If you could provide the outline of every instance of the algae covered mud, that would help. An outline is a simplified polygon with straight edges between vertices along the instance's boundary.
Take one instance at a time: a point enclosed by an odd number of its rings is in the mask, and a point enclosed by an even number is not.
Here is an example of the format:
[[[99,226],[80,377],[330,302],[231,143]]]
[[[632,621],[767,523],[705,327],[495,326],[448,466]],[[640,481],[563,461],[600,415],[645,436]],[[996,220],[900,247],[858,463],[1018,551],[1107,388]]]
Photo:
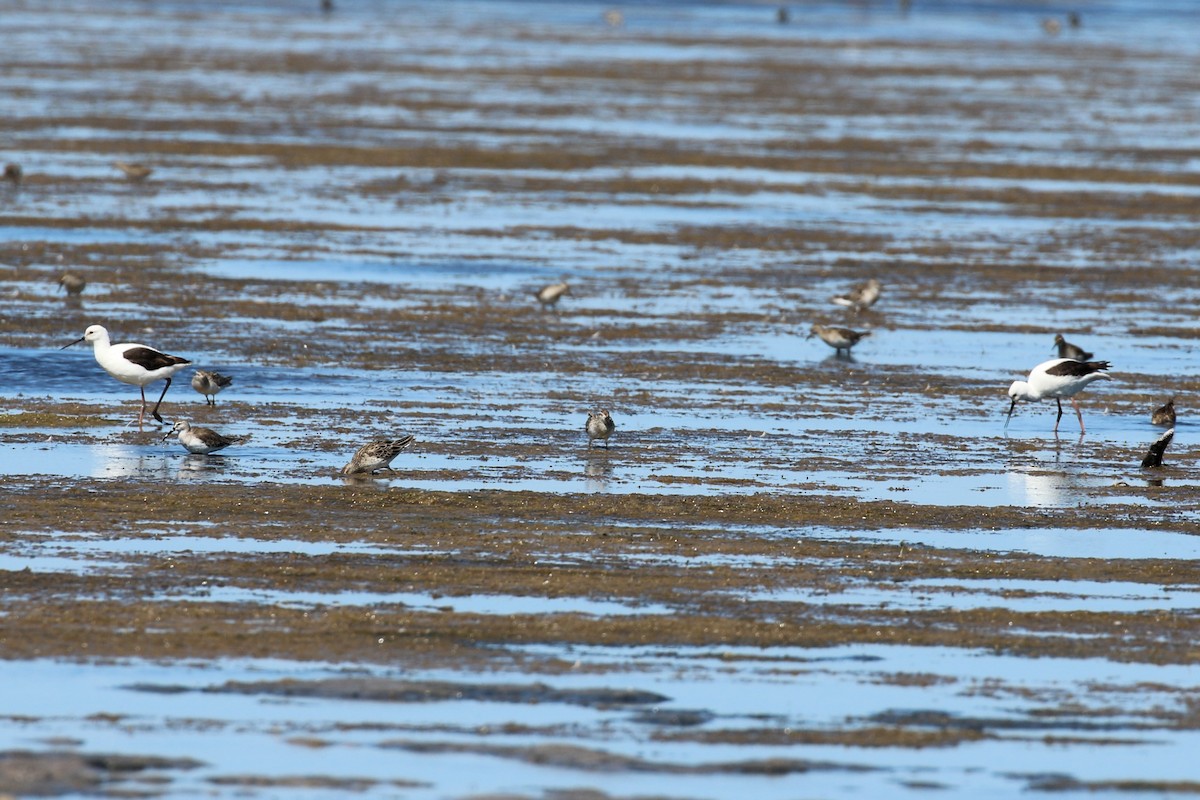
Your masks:
[[[643,5],[385,1],[361,4],[215,3],[5,4],[0,159],[22,168],[0,187],[0,393],[4,513],[0,533],[0,794],[54,796],[467,798],[739,798],[1197,794],[1200,477],[1190,415],[1200,396],[1196,365],[1200,175],[1200,45],[1186,3],[1081,3],[1074,18],[1037,4],[803,4],[678,3]],[[138,389],[109,379],[84,348],[58,350],[92,323],[234,377],[212,406],[179,375],[162,405],[168,425],[136,431]],[[1082,393],[1086,437],[1068,411],[1056,438],[1053,404],[1021,406],[1005,432],[1006,387],[1049,356],[1057,332],[1111,362],[1113,378]],[[411,433],[417,441],[374,479],[337,474],[361,443]],[[1174,395],[1180,418],[1163,469],[1141,471],[1153,409]],[[180,419],[240,440],[214,457],[190,455],[163,434]],[[845,358],[808,332],[815,322],[871,331]],[[606,407],[617,424],[607,449],[584,434],[586,412]],[[829,300],[874,277],[881,299],[857,312]],[[570,291],[545,308],[533,293],[565,279]],[[68,270],[87,282],[76,296],[57,283]]]

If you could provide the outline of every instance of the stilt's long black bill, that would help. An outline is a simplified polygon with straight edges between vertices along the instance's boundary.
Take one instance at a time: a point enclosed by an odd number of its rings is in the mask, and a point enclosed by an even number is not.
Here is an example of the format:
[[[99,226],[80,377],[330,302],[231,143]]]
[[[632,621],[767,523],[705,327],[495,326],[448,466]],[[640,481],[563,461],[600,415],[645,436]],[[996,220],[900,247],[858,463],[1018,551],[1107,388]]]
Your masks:
[[[80,338],[69,343],[61,347],[60,349],[66,349],[79,343],[85,341],[85,337],[80,337]]]
[[[1006,420],[1004,428],[1006,428],[1010,421],[1013,413],[1017,404],[1017,400],[1013,399]]]

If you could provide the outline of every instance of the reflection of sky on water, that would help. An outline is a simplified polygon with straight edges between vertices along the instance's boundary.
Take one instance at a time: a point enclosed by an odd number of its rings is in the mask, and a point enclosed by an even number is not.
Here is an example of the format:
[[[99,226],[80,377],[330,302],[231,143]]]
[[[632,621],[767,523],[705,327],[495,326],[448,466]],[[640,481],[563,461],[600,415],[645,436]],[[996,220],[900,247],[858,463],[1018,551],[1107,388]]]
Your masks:
[[[534,783],[573,787],[595,783],[597,775],[492,757],[382,750],[375,746],[390,740],[505,745],[560,743],[554,731],[569,729],[584,737],[584,746],[655,761],[690,764],[788,758],[875,765],[880,771],[805,773],[803,782],[825,792],[896,796],[895,781],[922,779],[945,783],[942,796],[971,797],[1024,789],[1020,774],[1065,773],[1088,779],[1183,780],[1190,774],[1188,754],[1200,741],[1195,733],[1175,732],[1165,741],[1161,727],[1137,731],[1146,708],[1178,709],[1195,681],[1191,668],[1069,659],[1027,659],[947,648],[871,647],[746,649],[537,647],[522,648],[522,666],[483,674],[359,667],[355,674],[480,683],[546,683],[558,689],[631,688],[667,695],[661,709],[704,710],[717,714],[705,730],[813,728],[841,730],[868,725],[875,715],[915,709],[1035,727],[939,750],[935,763],[921,749],[799,745],[700,744],[651,740],[654,727],[633,722],[637,708],[593,709],[554,703],[516,704],[479,701],[408,703],[263,697],[193,691],[165,694],[130,690],[133,683],[199,689],[233,681],[346,677],[338,665],[229,660],[214,664],[0,662],[11,718],[29,717],[18,726],[0,724],[0,748],[27,746],[28,739],[70,736],[82,753],[148,749],[159,756],[209,754],[210,764],[178,775],[171,788],[176,793],[205,786],[209,776],[230,774],[295,775],[303,753],[302,774],[421,780],[431,785],[405,790],[405,796],[423,800],[481,790],[511,790]],[[656,791],[663,796],[744,797],[747,790],[770,800],[794,797],[797,777],[605,772],[604,788],[624,795]],[[530,674],[528,669],[546,656],[580,663],[578,673]],[[1105,711],[1105,720],[1118,728],[1091,733],[1073,728],[1071,723],[1092,721],[1085,710],[1071,712],[1073,704]],[[907,685],[889,678],[916,674],[944,679]],[[295,737],[317,737],[330,746],[314,748],[288,743]],[[386,784],[361,792],[364,798],[392,796]],[[1047,749],[1042,737],[1057,734],[1073,739]],[[1105,738],[1101,760],[1090,738]],[[214,727],[224,745],[213,751]],[[516,732],[503,733],[505,726],[520,721]]]

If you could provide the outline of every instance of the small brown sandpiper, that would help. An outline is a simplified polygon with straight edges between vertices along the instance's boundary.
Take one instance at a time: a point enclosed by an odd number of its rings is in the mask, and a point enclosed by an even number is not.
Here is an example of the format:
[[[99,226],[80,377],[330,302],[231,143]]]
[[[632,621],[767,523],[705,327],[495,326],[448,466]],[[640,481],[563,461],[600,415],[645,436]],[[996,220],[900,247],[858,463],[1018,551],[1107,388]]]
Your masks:
[[[608,440],[615,429],[615,424],[608,410],[603,409],[595,412],[588,412],[587,420],[585,424],[585,431],[588,437],[588,445],[590,450],[594,440],[603,440],[606,450],[608,446]]]
[[[197,370],[191,380],[191,385],[194,390],[204,395],[208,405],[215,406],[215,395],[231,384],[233,379],[214,371],[204,370]]]

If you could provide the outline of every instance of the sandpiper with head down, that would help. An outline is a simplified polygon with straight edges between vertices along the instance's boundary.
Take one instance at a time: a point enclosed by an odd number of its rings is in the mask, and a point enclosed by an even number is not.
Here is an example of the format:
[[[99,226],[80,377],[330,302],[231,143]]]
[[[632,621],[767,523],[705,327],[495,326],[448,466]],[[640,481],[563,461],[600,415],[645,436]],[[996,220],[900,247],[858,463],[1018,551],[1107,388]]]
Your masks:
[[[608,410],[602,409],[594,412],[588,412],[587,420],[585,424],[585,431],[587,435],[589,450],[595,440],[603,441],[606,449],[608,448],[608,440],[616,426]]]
[[[850,356],[850,349],[863,338],[870,335],[871,331],[856,331],[852,329],[818,324],[813,324],[810,330],[809,338],[815,335],[827,344],[835,349],[835,355],[841,356],[844,350],[846,356]]]
[[[215,395],[231,384],[233,379],[214,371],[204,370],[197,370],[191,380],[191,385],[194,390],[204,395],[208,405],[215,406]]]
[[[389,471],[394,471],[389,464],[401,452],[410,446],[415,439],[411,434],[399,438],[391,440],[378,440],[367,443],[358,449],[350,461],[341,470],[341,475],[372,474],[378,470],[385,469]]]
[[[95,359],[109,375],[123,383],[140,386],[142,404],[139,413],[138,424],[141,431],[146,408],[145,387],[151,383],[165,379],[166,383],[151,413],[156,420],[163,422],[158,410],[174,375],[191,363],[188,359],[167,354],[143,344],[133,343],[111,344],[107,329],[98,324],[87,327],[83,336],[60,349],[64,349],[80,342],[93,343]]]
[[[69,297],[78,297],[83,291],[86,286],[86,280],[79,275],[69,271],[64,273],[57,281],[58,285],[64,290]]]
[[[188,421],[177,421],[170,432],[163,436],[163,442],[177,434],[179,442],[191,453],[196,454],[210,455],[231,445],[244,443],[249,437],[228,438],[208,428],[191,426]]]
[[[537,299],[543,308],[555,306],[562,296],[569,293],[569,284],[565,281],[545,286],[535,293]]]
[[[153,172],[152,168],[141,164],[131,163],[120,161],[115,161],[112,165],[122,172],[125,178],[131,182],[138,183],[145,181]]]
[[[1006,428],[1019,401],[1035,402],[1048,398],[1056,399],[1058,413],[1054,430],[1056,434],[1063,414],[1061,399],[1069,398],[1080,422],[1081,435],[1085,432],[1081,411],[1074,397],[1097,379],[1111,379],[1108,373],[1109,361],[1088,362],[1061,358],[1051,360],[1038,365],[1030,372],[1026,381],[1014,381],[1008,391],[1011,403],[1005,425]]]

